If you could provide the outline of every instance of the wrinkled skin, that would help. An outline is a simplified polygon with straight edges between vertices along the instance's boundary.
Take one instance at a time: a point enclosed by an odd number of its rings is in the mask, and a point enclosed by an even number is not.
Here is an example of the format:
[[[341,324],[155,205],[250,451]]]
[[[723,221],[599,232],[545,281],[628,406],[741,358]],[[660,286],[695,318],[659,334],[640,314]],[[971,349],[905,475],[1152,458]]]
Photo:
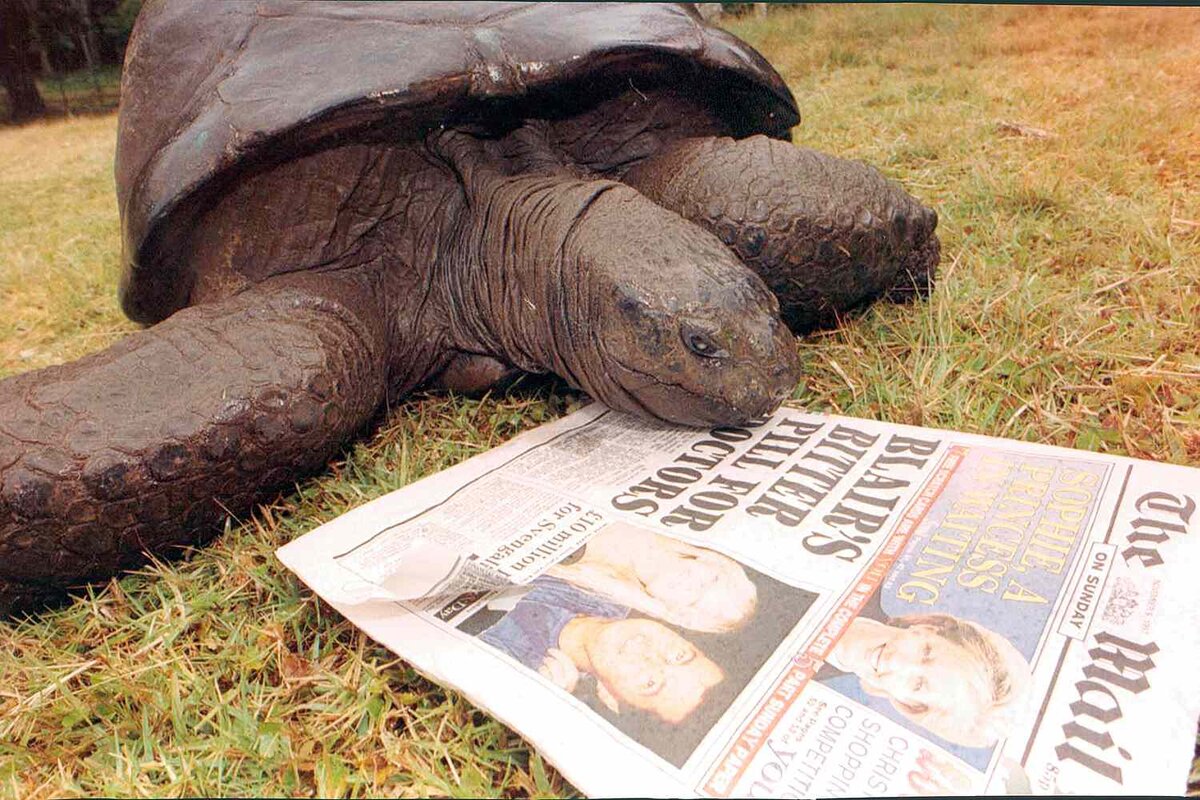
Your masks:
[[[243,170],[206,196],[189,221],[162,235],[158,253],[187,267],[157,295],[185,298],[184,308],[105,351],[67,365],[0,380],[0,615],[33,608],[143,561],[146,552],[167,555],[219,533],[226,519],[320,468],[386,404],[421,386],[480,392],[525,372],[552,373],[614,408],[689,425],[740,424],[774,410],[800,377],[792,331],[805,332],[881,296],[919,294],[928,290],[938,258],[935,215],[871,168],[761,136],[743,137],[677,76],[648,78],[638,87],[599,88],[590,102],[548,103],[490,119],[447,120],[424,131],[380,129]]]

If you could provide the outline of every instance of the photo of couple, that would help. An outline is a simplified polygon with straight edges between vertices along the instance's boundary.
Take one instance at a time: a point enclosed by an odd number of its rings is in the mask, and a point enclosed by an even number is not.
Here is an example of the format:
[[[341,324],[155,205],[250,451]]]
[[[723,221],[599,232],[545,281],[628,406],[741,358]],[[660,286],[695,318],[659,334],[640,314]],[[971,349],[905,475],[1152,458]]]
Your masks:
[[[723,554],[622,522],[608,524],[584,545],[518,591],[501,593],[457,626],[578,698],[613,726],[676,767],[682,766],[701,740],[813,604],[818,595],[775,580]]]

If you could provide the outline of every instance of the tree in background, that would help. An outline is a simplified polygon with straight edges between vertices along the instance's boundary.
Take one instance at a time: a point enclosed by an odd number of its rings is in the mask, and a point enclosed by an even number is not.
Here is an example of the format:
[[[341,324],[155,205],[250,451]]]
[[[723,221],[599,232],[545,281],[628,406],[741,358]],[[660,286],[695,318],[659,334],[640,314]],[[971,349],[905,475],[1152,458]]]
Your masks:
[[[8,96],[9,114],[12,121],[22,121],[45,113],[45,104],[36,84],[34,70],[31,66],[28,45],[31,40],[32,21],[24,0],[0,0],[0,82]]]
[[[0,75],[8,100],[11,119],[23,120],[45,113],[46,108],[34,80],[84,70],[85,81],[89,75],[98,99],[102,95],[97,74],[103,67],[122,64],[125,48],[142,0],[0,0]],[[65,112],[71,113],[64,94]]]
[[[107,47],[111,48],[116,57],[114,63],[119,63],[123,61],[124,54],[134,23],[144,0],[108,0],[103,4],[109,7],[100,16],[100,23],[103,34],[102,41]]]
[[[96,69],[103,65],[120,64],[134,20],[141,5],[141,0],[19,0],[27,5],[32,24],[33,46],[39,48],[42,70],[63,72],[80,69]]]

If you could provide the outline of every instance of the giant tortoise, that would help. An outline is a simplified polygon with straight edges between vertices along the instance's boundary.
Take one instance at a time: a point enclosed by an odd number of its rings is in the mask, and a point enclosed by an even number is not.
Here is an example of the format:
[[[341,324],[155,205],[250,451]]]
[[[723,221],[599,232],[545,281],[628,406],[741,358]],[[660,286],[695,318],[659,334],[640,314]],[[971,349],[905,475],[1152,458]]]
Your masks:
[[[737,424],[774,410],[799,379],[793,336],[878,297],[926,290],[939,257],[935,214],[867,166],[792,146],[787,136],[799,119],[794,98],[772,66],[742,40],[704,23],[689,4],[529,4],[167,0],[148,3],[136,24],[123,76],[116,167],[124,262],[120,299],[129,317],[148,326],[97,355],[0,381],[0,612],[11,613],[219,532],[225,519],[321,467],[385,405],[420,387],[478,391],[522,373],[551,373],[613,408],[691,425]]]

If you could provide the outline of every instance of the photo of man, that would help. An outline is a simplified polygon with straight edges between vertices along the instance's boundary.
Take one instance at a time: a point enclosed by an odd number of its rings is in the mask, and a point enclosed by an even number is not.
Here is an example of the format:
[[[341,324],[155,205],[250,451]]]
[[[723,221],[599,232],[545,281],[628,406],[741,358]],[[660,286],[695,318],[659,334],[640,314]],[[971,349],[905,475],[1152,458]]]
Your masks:
[[[516,591],[497,594],[457,627],[581,700],[609,724],[672,764],[680,767],[816,600],[814,593],[781,583],[716,552],[636,529],[632,535],[618,529],[606,540],[599,534],[555,568]],[[686,576],[707,586],[708,597],[700,597],[664,572],[676,561]],[[636,542],[655,553],[624,554],[615,546],[625,537],[626,546]],[[613,595],[629,598],[630,604],[615,601]]]
[[[1006,638],[978,622],[945,613],[929,613],[887,617],[880,608],[877,597],[849,624],[815,678],[866,704],[913,726],[917,732],[940,739],[947,748],[977,766],[985,765],[992,745],[1010,733],[1024,708],[1032,673],[1027,659]],[[885,709],[869,698],[887,701]]]

